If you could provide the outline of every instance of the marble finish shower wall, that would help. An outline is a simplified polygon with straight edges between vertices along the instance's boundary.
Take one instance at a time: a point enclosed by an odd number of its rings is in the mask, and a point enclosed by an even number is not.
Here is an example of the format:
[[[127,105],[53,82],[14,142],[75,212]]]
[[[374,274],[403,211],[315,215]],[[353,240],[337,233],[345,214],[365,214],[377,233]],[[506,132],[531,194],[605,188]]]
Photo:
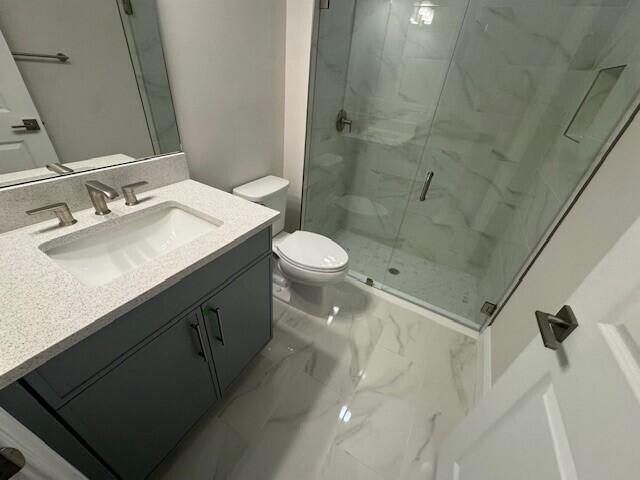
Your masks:
[[[507,90],[519,94],[508,103],[512,107],[518,105],[518,99],[530,98],[521,108],[526,110],[515,129],[507,129],[512,136],[493,147],[512,171],[507,177],[494,177],[496,195],[485,198],[495,203],[493,217],[502,219],[490,233],[497,240],[479,287],[479,303],[485,300],[498,301],[590,166],[602,155],[613,132],[625,113],[636,101],[640,88],[640,2],[631,0],[594,0],[589,2],[565,1],[545,4],[541,11],[517,5],[494,8],[482,12],[485,31],[511,31],[508,41],[499,42],[503,47],[494,51],[497,63],[502,58],[503,68],[524,76],[519,90]],[[626,65],[625,69],[579,142],[567,138],[564,133],[600,69]],[[522,43],[531,46],[528,52],[529,64],[523,66],[522,57],[516,56],[519,36]],[[589,109],[589,101],[599,101],[597,94],[591,96],[581,109]],[[497,83],[502,83],[508,76],[496,76]],[[495,178],[507,178],[508,182],[501,185]],[[497,46],[498,37],[492,39]],[[517,36],[512,33],[521,30]]]
[[[466,0],[445,0],[429,8],[433,15],[430,24],[422,24],[416,13],[416,1],[363,0],[357,2],[345,100],[345,108],[353,120],[353,132],[344,136],[351,145],[353,172],[347,198],[343,204],[347,213],[346,225],[348,229],[392,246],[402,241],[398,234],[435,111],[466,6]]]
[[[349,147],[335,128],[336,115],[343,106],[348,67],[355,0],[343,0],[331,3],[331,8],[320,10],[319,31],[316,44],[312,46],[317,52],[313,98],[313,107],[309,149],[309,160],[306,173],[306,190],[304,228],[329,236],[333,235],[344,222],[344,212],[337,205],[337,200],[345,194],[349,178],[352,174],[349,170]]]

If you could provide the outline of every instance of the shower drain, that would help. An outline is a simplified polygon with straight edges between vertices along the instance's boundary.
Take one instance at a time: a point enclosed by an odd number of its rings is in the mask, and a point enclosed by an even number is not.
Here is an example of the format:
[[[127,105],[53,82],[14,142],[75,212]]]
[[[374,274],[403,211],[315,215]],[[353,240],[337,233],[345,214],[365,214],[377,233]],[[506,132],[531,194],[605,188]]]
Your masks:
[[[392,267],[388,269],[388,272],[393,275],[397,275],[401,272],[399,270],[393,267]]]

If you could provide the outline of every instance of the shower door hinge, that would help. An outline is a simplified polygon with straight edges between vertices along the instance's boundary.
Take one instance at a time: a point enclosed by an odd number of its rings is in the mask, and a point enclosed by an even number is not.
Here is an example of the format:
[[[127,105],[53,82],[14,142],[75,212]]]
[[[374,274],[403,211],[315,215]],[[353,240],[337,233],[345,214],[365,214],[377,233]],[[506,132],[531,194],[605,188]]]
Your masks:
[[[133,7],[131,1],[132,0],[122,0],[124,13],[128,15],[133,15]]]
[[[486,301],[485,301],[480,310],[482,314],[491,315],[496,311],[497,307],[497,305],[493,303]]]
[[[326,9],[325,10],[330,8],[330,0],[319,0],[319,6],[320,10]]]
[[[374,285],[374,280],[372,278],[368,277],[367,277],[365,281],[366,285],[373,287]]]

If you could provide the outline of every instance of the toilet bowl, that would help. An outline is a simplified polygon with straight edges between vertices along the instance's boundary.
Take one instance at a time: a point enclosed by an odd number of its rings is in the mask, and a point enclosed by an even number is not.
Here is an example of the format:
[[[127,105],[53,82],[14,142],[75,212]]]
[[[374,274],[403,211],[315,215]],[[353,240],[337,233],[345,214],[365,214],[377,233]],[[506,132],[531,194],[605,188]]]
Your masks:
[[[348,272],[349,257],[346,251],[331,239],[316,233],[300,230],[290,233],[283,232],[288,180],[273,176],[268,176],[232,189],[235,195],[280,211],[282,215],[272,227],[273,241],[273,249],[276,259],[276,268],[274,272],[274,295],[293,306],[313,315],[323,316],[329,313],[333,305],[333,291],[329,286],[343,280]]]

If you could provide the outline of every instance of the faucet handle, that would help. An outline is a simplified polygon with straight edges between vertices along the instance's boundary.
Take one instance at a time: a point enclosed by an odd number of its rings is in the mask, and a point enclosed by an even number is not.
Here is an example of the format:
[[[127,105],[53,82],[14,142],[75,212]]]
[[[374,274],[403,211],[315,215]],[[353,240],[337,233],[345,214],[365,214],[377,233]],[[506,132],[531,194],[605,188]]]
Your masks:
[[[122,191],[125,198],[125,205],[132,206],[138,204],[139,202],[135,192],[136,189],[143,186],[148,185],[148,181],[140,181],[134,183],[122,186]]]
[[[72,215],[71,211],[66,203],[56,203],[34,209],[24,212],[29,215],[33,215],[38,214],[44,212],[53,212],[59,220],[59,227],[74,225],[77,221]]]

